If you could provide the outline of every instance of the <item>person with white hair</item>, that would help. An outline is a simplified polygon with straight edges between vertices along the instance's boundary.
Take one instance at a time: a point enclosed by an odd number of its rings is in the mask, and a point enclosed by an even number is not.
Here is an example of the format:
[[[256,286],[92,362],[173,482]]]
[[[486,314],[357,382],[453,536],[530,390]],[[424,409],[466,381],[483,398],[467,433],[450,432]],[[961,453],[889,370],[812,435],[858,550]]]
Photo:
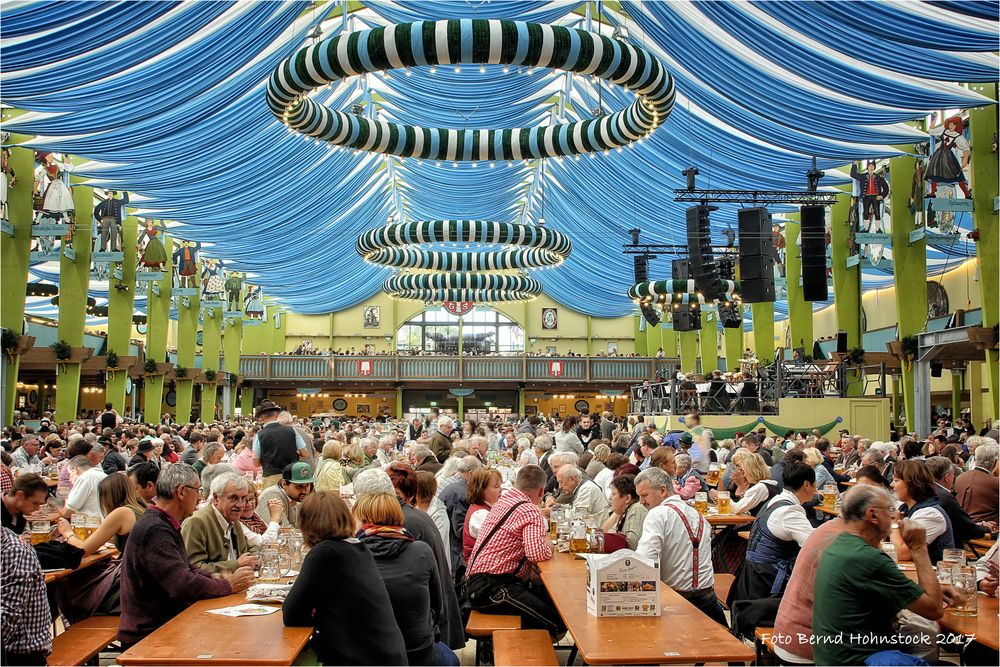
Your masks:
[[[448,415],[441,415],[437,421],[437,430],[433,435],[429,444],[431,450],[435,455],[440,463],[444,463],[450,455],[452,447],[451,437],[451,433],[454,429],[454,421]]]
[[[608,512],[608,503],[606,495],[598,485],[589,479],[585,479],[584,474],[576,465],[567,464],[559,469],[557,476],[560,489],[571,498],[571,504],[574,511],[589,515],[598,515],[603,520]]]
[[[955,483],[955,495],[960,505],[975,522],[982,523],[991,522],[995,524],[998,522],[998,505],[1000,505],[1000,479],[992,474],[997,462],[1000,449],[994,441],[989,444],[979,444],[975,451],[975,468],[960,474]]]
[[[458,566],[462,563],[463,545],[462,541],[466,515],[470,504],[468,497],[468,482],[473,471],[482,467],[482,463],[475,457],[470,455],[460,459],[457,470],[457,479],[443,488],[438,496],[447,509],[452,528],[449,544],[453,574],[457,572]]]
[[[376,452],[376,459],[380,466],[384,468],[394,461],[395,457],[396,439],[394,435],[390,434],[385,434],[380,437],[378,441],[378,448]]]
[[[195,512],[182,523],[181,533],[191,564],[211,573],[222,572],[232,572],[241,567],[257,567],[257,554],[252,552],[240,523],[240,518],[249,495],[253,493],[246,478],[234,472],[226,472],[215,477],[211,484],[208,504]]]

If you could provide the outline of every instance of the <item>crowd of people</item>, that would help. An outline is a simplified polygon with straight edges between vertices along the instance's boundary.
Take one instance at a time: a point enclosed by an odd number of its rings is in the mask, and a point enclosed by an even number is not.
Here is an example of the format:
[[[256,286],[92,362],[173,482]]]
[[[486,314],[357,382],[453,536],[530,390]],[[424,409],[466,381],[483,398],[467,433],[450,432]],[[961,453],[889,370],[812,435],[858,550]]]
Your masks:
[[[43,664],[51,646],[51,616],[39,560],[94,553],[110,540],[121,554],[80,586],[61,589],[57,609],[69,623],[96,614],[120,614],[118,638],[124,650],[145,638],[196,600],[244,591],[255,582],[262,552],[290,530],[299,530],[308,550],[282,608],[286,625],[315,627],[311,649],[323,664],[458,665],[457,650],[465,646],[464,619],[469,610],[521,615],[523,628],[544,628],[557,640],[567,629],[539,576],[538,564],[554,556],[549,523],[556,508],[600,519],[606,551],[628,548],[659,563],[662,581],[714,621],[745,637],[761,624],[793,637],[827,637],[854,630],[876,640],[829,644],[799,640],[775,645],[782,661],[859,665],[888,650],[901,622],[917,628],[940,617],[943,605],[957,600],[954,588],[938,583],[933,567],[948,549],[996,532],[998,519],[997,432],[976,435],[968,421],[942,422],[930,438],[880,442],[842,431],[834,440],[819,432],[770,435],[763,429],[718,440],[693,412],[684,418],[685,429],[666,433],[641,417],[581,414],[558,422],[538,415],[495,423],[460,422],[433,409],[426,417],[384,422],[295,417],[266,399],[246,418],[179,425],[130,423],[109,408],[92,418],[5,428],[0,476],[3,517],[3,663]],[[748,541],[729,528],[714,531],[693,501],[703,496],[753,520]],[[57,513],[50,541],[35,548],[24,537],[37,511]],[[990,596],[997,591],[996,547],[978,563],[979,587]],[[717,571],[736,574],[724,613],[713,584]],[[916,567],[917,584],[902,575],[883,550],[883,542]],[[839,496],[840,518],[819,511],[822,490],[833,487]],[[73,530],[78,516],[100,517],[100,525],[84,540]],[[903,665],[936,647],[919,645],[889,658]]]

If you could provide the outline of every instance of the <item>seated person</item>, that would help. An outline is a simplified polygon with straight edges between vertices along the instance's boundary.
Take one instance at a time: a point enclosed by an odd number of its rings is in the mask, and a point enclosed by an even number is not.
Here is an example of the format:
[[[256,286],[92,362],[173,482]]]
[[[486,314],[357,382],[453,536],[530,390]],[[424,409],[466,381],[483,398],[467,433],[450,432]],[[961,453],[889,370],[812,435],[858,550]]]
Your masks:
[[[199,500],[200,480],[190,465],[174,464],[164,468],[158,478],[156,504],[149,508],[133,527],[122,559],[121,572],[121,611],[118,638],[125,649],[138,642],[196,601],[246,590],[253,581],[253,569],[244,566],[232,573],[211,574],[191,564],[180,532],[181,523],[193,513]]]
[[[568,464],[561,467],[558,472],[558,481],[560,489],[564,494],[570,497],[570,502],[574,512],[581,512],[588,515],[597,514],[603,520],[608,511],[608,503],[607,498],[599,486],[589,479],[585,479],[582,471],[576,465]]]
[[[926,548],[933,565],[941,559],[944,549],[955,547],[951,522],[940,502],[936,493],[932,476],[924,461],[907,459],[897,463],[891,485],[894,493],[901,503],[899,510],[901,519],[908,519],[925,530]],[[891,533],[891,540],[896,546],[899,560],[911,560],[908,546],[902,535],[901,524],[896,524]]]
[[[277,483],[266,488],[260,495],[256,513],[262,520],[268,521],[271,516],[268,502],[273,499],[278,499],[282,502],[281,527],[292,527],[296,525],[299,505],[313,490],[314,481],[312,467],[302,460],[285,466]]]
[[[65,506],[60,512],[61,517],[68,519],[76,512],[93,516],[101,516],[101,512],[98,489],[99,482],[107,476],[101,467],[95,465],[87,456],[77,456],[70,460],[67,466],[70,471],[70,476],[73,486],[67,499]]]
[[[241,567],[255,567],[257,561],[256,550],[252,553],[243,530],[240,520],[247,497],[252,493],[247,478],[232,472],[217,476],[212,482],[208,505],[194,512],[182,525],[181,532],[191,564],[211,573],[220,572],[232,572]]]

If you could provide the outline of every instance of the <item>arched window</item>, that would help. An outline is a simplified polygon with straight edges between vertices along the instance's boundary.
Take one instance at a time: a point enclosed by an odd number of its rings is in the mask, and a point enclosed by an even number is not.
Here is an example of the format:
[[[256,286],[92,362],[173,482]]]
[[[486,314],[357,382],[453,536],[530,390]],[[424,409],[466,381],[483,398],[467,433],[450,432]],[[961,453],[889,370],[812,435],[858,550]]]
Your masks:
[[[479,306],[462,318],[461,334],[463,354],[499,354],[522,353],[524,349],[524,330],[508,317],[488,307]],[[401,326],[397,333],[397,350],[405,353],[428,352],[443,354],[458,354],[460,325],[458,317],[439,307],[427,309]]]

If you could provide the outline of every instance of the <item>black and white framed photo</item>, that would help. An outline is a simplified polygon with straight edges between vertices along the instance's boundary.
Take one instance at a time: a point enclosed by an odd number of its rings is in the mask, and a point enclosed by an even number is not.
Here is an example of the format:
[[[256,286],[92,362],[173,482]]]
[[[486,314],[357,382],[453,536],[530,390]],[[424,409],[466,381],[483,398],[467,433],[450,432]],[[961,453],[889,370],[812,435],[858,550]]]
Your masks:
[[[363,312],[363,327],[367,329],[373,328],[375,329],[380,328],[380,306],[365,306]]]
[[[557,308],[542,308],[541,316],[542,330],[556,330],[558,326],[558,315]]]

